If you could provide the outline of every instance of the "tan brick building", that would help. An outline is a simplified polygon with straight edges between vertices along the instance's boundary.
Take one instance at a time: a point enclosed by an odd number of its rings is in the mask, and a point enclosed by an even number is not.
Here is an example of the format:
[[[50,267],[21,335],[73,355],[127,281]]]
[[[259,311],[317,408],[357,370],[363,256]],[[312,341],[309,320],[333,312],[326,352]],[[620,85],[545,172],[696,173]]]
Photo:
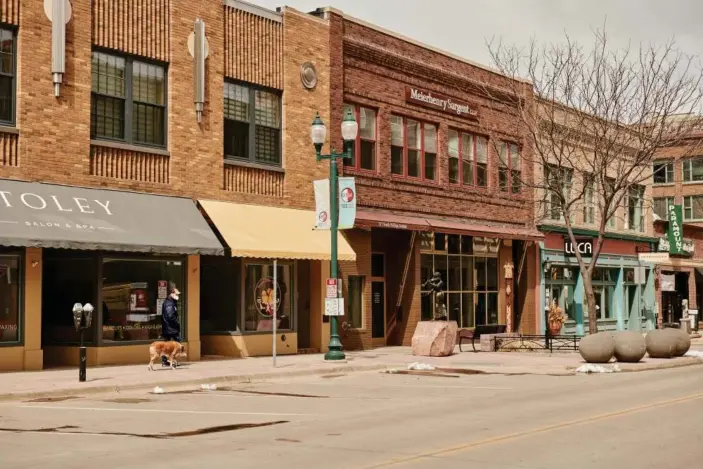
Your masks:
[[[63,0],[1,0],[0,5],[1,72],[0,187],[3,195],[0,270],[5,281],[0,289],[0,369],[34,369],[77,362],[77,339],[71,311],[74,302],[95,304],[96,311],[86,335],[89,365],[144,361],[148,344],[160,335],[160,307],[172,282],[184,293],[179,301],[183,341],[188,342],[191,360],[203,354],[243,356],[271,353],[271,303],[266,291],[271,287],[272,256],[279,258],[279,353],[295,353],[302,348],[324,349],[328,337],[322,324],[322,279],[326,278],[329,236],[309,231],[314,221],[312,180],[327,177],[327,164],[316,163],[308,129],[316,110],[329,122],[331,94],[329,22],[287,7],[275,13],[237,0]],[[314,67],[314,86],[303,86],[300,66],[308,63]],[[195,112],[202,72],[202,118]],[[350,260],[355,256],[343,240],[342,253]]]

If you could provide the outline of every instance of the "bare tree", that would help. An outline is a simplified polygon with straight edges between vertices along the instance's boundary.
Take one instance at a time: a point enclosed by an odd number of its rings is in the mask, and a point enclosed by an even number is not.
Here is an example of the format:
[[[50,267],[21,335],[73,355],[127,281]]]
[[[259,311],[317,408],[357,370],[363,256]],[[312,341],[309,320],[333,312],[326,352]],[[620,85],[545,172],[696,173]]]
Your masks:
[[[597,332],[597,312],[592,275],[603,246],[605,233],[616,220],[619,211],[624,214],[626,229],[645,232],[645,187],[651,183],[653,158],[660,148],[666,146],[687,146],[692,152],[696,146],[686,143],[701,128],[699,114],[702,96],[703,74],[697,60],[680,52],[672,41],[660,47],[642,46],[613,49],[604,30],[594,31],[594,43],[588,50],[566,36],[564,44],[538,45],[533,39],[525,50],[492,41],[487,44],[495,66],[502,74],[513,79],[490,102],[502,112],[508,112],[523,128],[524,145],[520,157],[521,165],[530,165],[533,171],[511,172],[510,145],[498,144],[497,149],[501,166],[499,181],[503,189],[519,183],[530,190],[540,210],[536,216],[563,222],[573,247],[578,245],[573,226],[583,219],[598,231],[590,258],[576,249],[574,253],[583,279],[591,334]],[[486,94],[496,95],[496,89],[485,86]]]

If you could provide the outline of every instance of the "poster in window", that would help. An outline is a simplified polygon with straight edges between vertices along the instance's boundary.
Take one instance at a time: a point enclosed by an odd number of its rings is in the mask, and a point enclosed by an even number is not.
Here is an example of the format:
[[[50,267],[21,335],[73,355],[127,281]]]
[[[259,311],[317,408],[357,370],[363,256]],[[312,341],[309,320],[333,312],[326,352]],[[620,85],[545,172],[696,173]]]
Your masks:
[[[272,277],[262,277],[256,284],[254,290],[255,308],[258,310],[259,314],[265,318],[270,318],[273,316],[274,308],[274,283]],[[281,303],[281,288],[278,282],[276,284],[276,290],[277,296],[275,300],[275,310],[278,311]]]
[[[168,287],[167,289],[168,282],[165,280],[158,280],[158,285],[157,298],[162,300],[167,298],[168,294]]]

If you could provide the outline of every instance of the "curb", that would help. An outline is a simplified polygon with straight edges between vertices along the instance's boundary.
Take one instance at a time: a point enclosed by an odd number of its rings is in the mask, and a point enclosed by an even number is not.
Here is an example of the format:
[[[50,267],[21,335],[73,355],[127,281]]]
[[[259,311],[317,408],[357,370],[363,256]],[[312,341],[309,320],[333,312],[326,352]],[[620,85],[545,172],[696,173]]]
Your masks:
[[[68,394],[92,395],[111,392],[147,390],[157,386],[173,388],[204,384],[230,384],[286,377],[298,377],[322,375],[338,373],[349,373],[387,369],[389,365],[383,364],[363,365],[345,367],[341,366],[336,366],[328,368],[318,368],[306,370],[256,373],[244,374],[229,374],[205,378],[199,378],[187,379],[165,383],[156,381],[131,385],[107,385],[84,388],[76,387],[67,387],[60,389],[53,389],[49,391],[24,392],[0,394],[0,402],[5,402],[26,399],[47,398],[64,396]]]
[[[675,362],[668,362],[652,364],[645,364],[639,367],[626,364],[624,368],[621,367],[619,373],[629,373],[650,371],[666,369],[670,369],[686,367],[690,366],[703,365],[703,360],[693,357],[686,357],[686,360],[681,360],[680,359],[685,357],[679,357],[679,360]],[[566,369],[570,371],[574,374],[578,374],[574,371],[579,367],[569,367]],[[606,365],[613,365],[619,362],[614,362]],[[578,373],[580,375],[585,375],[589,373]],[[599,373],[591,373],[595,375]]]

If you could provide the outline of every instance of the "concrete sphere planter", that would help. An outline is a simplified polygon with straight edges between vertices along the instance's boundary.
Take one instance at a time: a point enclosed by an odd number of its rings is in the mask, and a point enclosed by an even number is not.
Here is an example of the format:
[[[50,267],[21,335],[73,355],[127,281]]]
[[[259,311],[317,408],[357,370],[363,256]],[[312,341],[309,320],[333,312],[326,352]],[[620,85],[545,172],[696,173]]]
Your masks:
[[[615,351],[615,341],[612,334],[609,332],[601,332],[595,334],[589,335],[582,338],[579,345],[579,352],[583,359],[588,363],[607,363],[613,358]]]
[[[617,362],[632,363],[639,362],[645,355],[647,350],[644,336],[642,334],[632,331],[622,331],[614,334],[615,346],[614,354]]]
[[[676,332],[672,329],[661,329],[659,330],[653,330],[648,333],[646,337],[646,344],[647,352],[650,358],[672,358],[676,351]],[[674,331],[674,333],[669,332],[667,331]]]
[[[675,347],[672,357],[683,357],[690,348],[691,344],[691,340],[689,334],[685,330],[679,329],[670,328],[663,331],[669,336],[674,343]]]

